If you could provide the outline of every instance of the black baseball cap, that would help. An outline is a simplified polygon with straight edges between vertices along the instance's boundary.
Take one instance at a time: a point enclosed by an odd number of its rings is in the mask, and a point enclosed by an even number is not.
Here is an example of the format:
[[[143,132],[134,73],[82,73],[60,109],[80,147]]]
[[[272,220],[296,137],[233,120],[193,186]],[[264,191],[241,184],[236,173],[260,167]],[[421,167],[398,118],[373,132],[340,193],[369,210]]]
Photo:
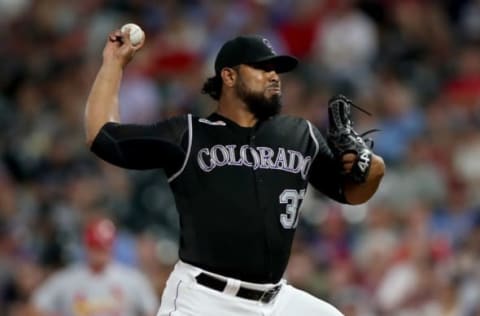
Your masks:
[[[239,36],[228,41],[223,45],[217,55],[215,62],[215,74],[220,74],[221,70],[226,67],[233,67],[242,64],[253,65],[257,64],[268,63],[272,65],[274,70],[278,73],[284,73],[292,70],[297,66],[298,60],[294,57],[286,55],[277,55],[273,49],[269,41],[263,37],[253,35],[255,36]]]

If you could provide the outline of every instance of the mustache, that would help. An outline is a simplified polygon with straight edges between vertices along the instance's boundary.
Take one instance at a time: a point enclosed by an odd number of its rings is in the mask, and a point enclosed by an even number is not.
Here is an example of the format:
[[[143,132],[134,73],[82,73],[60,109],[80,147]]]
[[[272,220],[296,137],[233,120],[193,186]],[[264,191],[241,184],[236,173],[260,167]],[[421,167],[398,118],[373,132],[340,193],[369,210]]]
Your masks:
[[[268,84],[267,88],[280,88],[280,84],[278,83],[273,83],[269,85]]]

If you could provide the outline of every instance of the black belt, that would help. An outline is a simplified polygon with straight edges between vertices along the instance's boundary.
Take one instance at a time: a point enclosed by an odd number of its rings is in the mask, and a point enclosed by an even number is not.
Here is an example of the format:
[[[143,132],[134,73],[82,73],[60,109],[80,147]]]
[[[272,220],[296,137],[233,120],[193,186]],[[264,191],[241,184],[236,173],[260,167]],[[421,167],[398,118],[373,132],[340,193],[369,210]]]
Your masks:
[[[264,303],[268,303],[274,299],[278,293],[282,285],[277,285],[266,291],[257,290],[243,287],[241,286],[238,291],[236,295],[238,297],[258,301],[260,301]],[[228,282],[225,281],[205,273],[201,273],[195,277],[198,283],[209,288],[222,292],[223,292]]]

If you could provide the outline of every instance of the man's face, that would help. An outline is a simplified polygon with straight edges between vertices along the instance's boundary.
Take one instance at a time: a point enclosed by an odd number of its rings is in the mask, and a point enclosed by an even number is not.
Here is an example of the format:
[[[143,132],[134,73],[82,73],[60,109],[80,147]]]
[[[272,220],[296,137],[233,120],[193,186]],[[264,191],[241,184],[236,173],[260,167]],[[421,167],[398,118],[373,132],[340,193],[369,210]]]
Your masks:
[[[237,95],[248,107],[251,113],[252,113],[259,119],[265,119],[279,113],[281,108],[281,83],[278,75],[269,64],[252,66],[248,65],[240,65],[237,69],[238,76],[234,87]]]
[[[93,247],[88,247],[87,250],[87,256],[88,262],[91,268],[95,271],[100,271],[104,269],[109,263],[111,261],[112,253],[111,255],[111,250],[107,248]]]

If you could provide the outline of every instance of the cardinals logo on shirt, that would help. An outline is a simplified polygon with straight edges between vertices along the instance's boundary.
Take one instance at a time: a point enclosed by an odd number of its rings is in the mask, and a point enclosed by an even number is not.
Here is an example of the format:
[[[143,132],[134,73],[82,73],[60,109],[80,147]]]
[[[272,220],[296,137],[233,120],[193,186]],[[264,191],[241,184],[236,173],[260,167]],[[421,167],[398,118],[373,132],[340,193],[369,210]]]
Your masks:
[[[124,312],[122,308],[124,299],[124,294],[121,288],[116,287],[112,287],[111,293],[107,295],[103,295],[96,297],[90,297],[83,293],[78,293],[74,296],[72,310],[75,316],[120,316],[124,314]]]

